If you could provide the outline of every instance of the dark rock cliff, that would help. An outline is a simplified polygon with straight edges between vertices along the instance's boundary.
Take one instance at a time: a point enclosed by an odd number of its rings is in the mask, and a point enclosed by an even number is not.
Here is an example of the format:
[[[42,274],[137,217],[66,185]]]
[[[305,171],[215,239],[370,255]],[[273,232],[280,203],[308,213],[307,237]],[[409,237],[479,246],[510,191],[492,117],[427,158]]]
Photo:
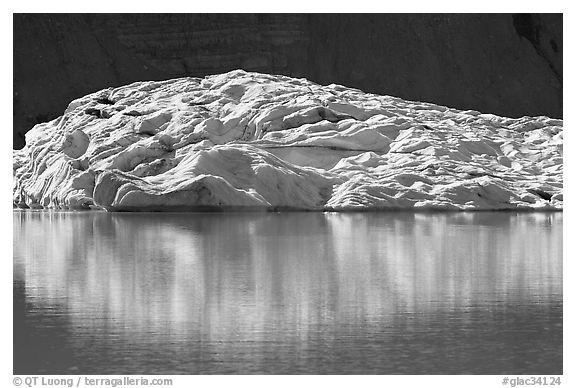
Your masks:
[[[202,76],[237,69],[304,77],[321,84],[337,83],[375,93],[393,95],[407,99],[433,102],[463,109],[472,109],[509,116],[536,115],[562,117],[562,15],[558,14],[407,14],[340,15],[336,14],[145,14],[100,15],[64,14],[15,14],[14,22],[14,149],[24,146],[24,133],[37,123],[58,117],[72,99],[105,87],[116,86],[139,80],[154,80],[185,76]]]

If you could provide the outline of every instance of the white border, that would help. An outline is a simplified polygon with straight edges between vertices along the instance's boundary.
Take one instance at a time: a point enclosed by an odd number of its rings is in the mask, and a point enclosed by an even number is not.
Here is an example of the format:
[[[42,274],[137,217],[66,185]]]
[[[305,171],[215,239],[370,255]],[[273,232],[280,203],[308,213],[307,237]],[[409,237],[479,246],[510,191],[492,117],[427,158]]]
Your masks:
[[[362,1],[339,3],[328,1],[293,0],[284,2],[242,1],[195,2],[158,2],[154,4],[133,1],[123,2],[104,0],[81,4],[77,1],[46,2],[35,0],[2,5],[1,24],[2,49],[10,54],[2,63],[2,75],[4,87],[2,94],[2,104],[5,121],[4,135],[9,137],[12,126],[12,52],[12,13],[51,12],[120,12],[133,13],[156,12],[160,13],[183,12],[195,13],[210,12],[238,13],[243,12],[257,12],[376,13],[399,13],[408,12],[429,13],[444,12],[448,13],[471,12],[479,13],[538,12],[564,13],[564,70],[564,105],[565,155],[564,268],[564,330],[564,374],[561,387],[574,386],[573,369],[575,336],[570,329],[575,327],[574,310],[574,283],[571,278],[574,273],[574,235],[574,183],[574,128],[575,116],[571,108],[572,102],[574,58],[573,43],[575,21],[569,1],[484,1],[480,2],[428,1],[406,1],[389,4],[384,2]],[[296,384],[306,386],[362,384],[366,386],[421,387],[435,386],[444,387],[501,387],[502,376],[165,376],[174,378],[175,387],[226,385],[258,387],[269,387],[273,384],[280,387],[291,387]],[[1,262],[2,285],[1,294],[2,308],[6,311],[12,307],[12,248],[11,171],[12,161],[11,140],[6,140],[0,156],[2,190],[0,200],[2,215],[2,248]],[[0,379],[0,386],[12,386],[12,319],[7,317],[2,320],[3,345],[0,362],[2,373]]]

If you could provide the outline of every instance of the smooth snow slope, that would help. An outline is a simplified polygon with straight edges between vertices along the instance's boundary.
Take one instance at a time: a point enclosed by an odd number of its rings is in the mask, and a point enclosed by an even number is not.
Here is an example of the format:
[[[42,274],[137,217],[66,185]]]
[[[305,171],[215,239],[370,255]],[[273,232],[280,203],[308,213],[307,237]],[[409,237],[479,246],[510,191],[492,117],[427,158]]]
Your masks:
[[[509,209],[561,209],[563,204],[562,121],[541,116],[514,119],[365,93],[338,85],[321,86],[305,80],[240,71],[203,78],[185,78],[159,82],[144,82],[103,90],[73,101],[60,118],[36,126],[26,134],[26,148],[14,152],[14,204],[19,207],[42,208],[104,208],[108,210],[189,210],[201,207],[236,208],[290,208],[320,210],[380,209],[439,209],[452,210]]]

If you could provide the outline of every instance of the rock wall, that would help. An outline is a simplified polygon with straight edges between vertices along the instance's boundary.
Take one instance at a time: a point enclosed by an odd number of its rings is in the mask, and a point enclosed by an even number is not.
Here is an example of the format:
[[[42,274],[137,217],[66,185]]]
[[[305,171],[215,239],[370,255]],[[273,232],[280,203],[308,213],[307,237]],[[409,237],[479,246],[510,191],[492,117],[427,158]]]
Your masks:
[[[124,47],[113,34],[91,31],[88,15],[63,15],[17,14],[14,17],[14,119],[13,142],[14,148],[21,148],[24,144],[24,134],[36,124],[50,120],[62,115],[69,102],[90,92],[114,85],[120,85],[144,79],[160,79],[166,76],[162,72],[151,68]]]
[[[14,149],[24,146],[24,133],[34,125],[61,115],[71,100],[97,90],[141,80],[155,80],[186,76],[201,76],[239,69],[306,78],[321,84],[337,83],[375,93],[516,117],[524,115],[562,117],[562,15],[510,14],[407,14],[342,15],[338,14],[179,14],[67,15],[15,14],[14,19]]]

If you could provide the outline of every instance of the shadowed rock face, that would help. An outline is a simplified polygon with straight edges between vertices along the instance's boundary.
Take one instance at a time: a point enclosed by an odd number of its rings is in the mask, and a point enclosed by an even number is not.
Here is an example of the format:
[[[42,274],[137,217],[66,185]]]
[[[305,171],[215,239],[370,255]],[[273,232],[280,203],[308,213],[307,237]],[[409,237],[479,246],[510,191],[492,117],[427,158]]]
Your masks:
[[[562,117],[562,15],[473,15],[360,15],[250,14],[53,15],[21,15],[14,15],[14,148],[24,146],[24,133],[36,124],[58,117],[71,100],[103,88],[122,85],[139,80],[155,80],[186,76],[203,76],[238,69],[301,77],[323,84],[337,83],[375,93],[516,117],[524,115]]]

